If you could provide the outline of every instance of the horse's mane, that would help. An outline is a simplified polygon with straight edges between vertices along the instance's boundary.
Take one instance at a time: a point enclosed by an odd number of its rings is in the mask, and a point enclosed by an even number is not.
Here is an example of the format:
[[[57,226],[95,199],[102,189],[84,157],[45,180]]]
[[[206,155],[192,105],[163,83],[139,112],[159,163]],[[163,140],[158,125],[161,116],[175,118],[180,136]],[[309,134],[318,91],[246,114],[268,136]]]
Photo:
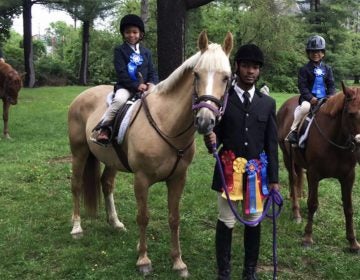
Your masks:
[[[322,106],[321,111],[325,114],[329,115],[333,117],[337,115],[338,113],[342,111],[344,104],[344,96],[343,92],[339,92],[329,98],[326,102],[324,106]]]
[[[187,71],[192,70],[196,67],[198,69],[206,69],[209,71],[214,71],[218,70],[227,71],[231,72],[230,64],[228,58],[222,49],[221,45],[214,43],[208,44],[208,49],[204,53],[198,52],[189,58],[166,78],[166,79],[160,82],[154,89],[154,91],[161,92],[170,92],[173,87],[175,86],[178,81]]]

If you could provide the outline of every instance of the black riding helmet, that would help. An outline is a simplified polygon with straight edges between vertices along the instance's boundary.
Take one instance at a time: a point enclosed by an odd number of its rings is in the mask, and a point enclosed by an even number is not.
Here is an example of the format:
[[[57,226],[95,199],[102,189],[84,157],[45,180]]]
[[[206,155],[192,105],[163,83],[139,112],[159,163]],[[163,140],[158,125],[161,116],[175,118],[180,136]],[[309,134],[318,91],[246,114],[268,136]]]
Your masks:
[[[259,47],[254,44],[247,44],[240,47],[235,55],[235,58],[234,58],[236,62],[243,61],[249,61],[257,63],[261,66],[263,66],[264,62],[264,57],[263,53],[260,49]]]
[[[126,27],[130,26],[134,26],[138,27],[143,34],[145,34],[145,31],[144,24],[141,18],[138,16],[134,14],[127,14],[129,15],[125,15],[121,20],[120,25],[120,32],[123,36],[123,33]]]

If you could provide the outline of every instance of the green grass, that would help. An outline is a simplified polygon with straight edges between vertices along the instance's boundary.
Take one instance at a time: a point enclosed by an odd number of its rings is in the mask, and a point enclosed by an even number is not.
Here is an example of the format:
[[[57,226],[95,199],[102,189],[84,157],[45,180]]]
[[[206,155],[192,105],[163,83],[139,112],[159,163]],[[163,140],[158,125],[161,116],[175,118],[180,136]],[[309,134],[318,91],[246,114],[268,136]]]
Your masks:
[[[91,219],[82,213],[82,222],[85,234],[81,240],[73,240],[70,234],[72,203],[70,188],[71,165],[69,159],[70,155],[67,136],[67,109],[73,98],[86,88],[82,87],[25,89],[21,91],[18,105],[11,107],[10,118],[10,134],[13,140],[0,139],[0,279],[144,279],[135,268],[138,231],[135,218],[136,208],[131,182],[133,177],[128,174],[118,174],[115,195],[115,201],[121,221],[126,225],[128,231],[120,233],[110,228],[105,219],[105,214],[102,207],[97,219]],[[296,224],[290,219],[291,209],[288,194],[287,176],[281,163],[280,175],[285,208],[278,220],[278,279],[360,279],[358,265],[360,257],[349,253],[345,233],[344,219],[341,205],[339,184],[334,180],[323,180],[320,187],[320,208],[315,217],[314,230],[314,246],[305,250],[300,244],[305,224]],[[205,150],[201,137],[197,137],[197,154],[189,170],[188,178],[181,205],[181,237],[183,257],[188,266],[192,279],[215,279],[214,233],[217,214],[215,193],[210,189],[214,160]],[[149,244],[149,256],[153,263],[154,272],[146,279],[179,279],[172,271],[169,250],[169,233],[167,221],[166,188],[161,182],[150,189],[150,204],[151,218],[148,230]],[[272,224],[267,219],[263,224],[259,275],[260,279],[272,279]],[[242,264],[242,225],[238,224],[234,230],[233,253],[233,279],[240,279]],[[355,229],[360,227],[358,177],[353,191],[354,221]],[[272,93],[279,106],[289,95]],[[302,215],[306,218],[306,201],[301,200]]]

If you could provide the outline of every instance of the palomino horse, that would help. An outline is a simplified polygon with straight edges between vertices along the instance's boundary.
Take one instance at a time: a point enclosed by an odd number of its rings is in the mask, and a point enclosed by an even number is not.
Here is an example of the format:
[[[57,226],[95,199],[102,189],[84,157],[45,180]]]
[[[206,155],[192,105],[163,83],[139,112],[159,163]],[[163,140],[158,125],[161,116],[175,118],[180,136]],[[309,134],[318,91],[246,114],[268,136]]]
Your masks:
[[[355,170],[356,162],[359,162],[360,126],[360,88],[351,88],[347,87],[342,83],[342,91],[329,98],[316,114],[310,129],[308,138],[305,150],[298,148],[291,147],[289,143],[284,140],[290,129],[291,124],[293,120],[293,113],[295,108],[298,104],[298,97],[291,98],[284,103],[279,110],[277,115],[278,125],[278,134],[280,147],[283,153],[284,162],[289,174],[290,193],[292,200],[293,215],[297,222],[301,222],[301,218],[298,199],[302,192],[303,174],[303,169],[306,169],[308,185],[308,198],[307,203],[308,211],[308,215],[303,244],[306,246],[313,244],[312,234],[313,222],[313,217],[318,207],[318,187],[319,181],[325,178],[336,178],[340,182],[343,208],[346,224],[346,237],[350,244],[350,250],[357,253],[360,249],[360,246],[356,239],[353,222],[352,191],[355,178]]]
[[[146,228],[149,222],[149,212],[147,203],[149,186],[161,181],[165,181],[168,189],[168,220],[171,232],[171,255],[174,269],[183,277],[188,277],[187,265],[182,261],[179,237],[179,204],[185,182],[186,174],[195,152],[194,138],[195,127],[200,134],[210,132],[224,109],[227,90],[231,75],[229,56],[233,46],[233,38],[231,33],[226,34],[222,48],[219,44],[209,44],[206,33],[202,32],[198,39],[199,52],[188,59],[166,79],[157,85],[143,98],[137,113],[128,129],[121,147],[128,160],[128,164],[134,174],[134,188],[137,206],[137,223],[139,227],[138,259],[136,264],[140,272],[147,275],[151,270],[151,262],[147,254]],[[80,223],[80,195],[84,193],[84,203],[88,210],[95,212],[97,208],[99,182],[101,182],[109,224],[120,230],[125,228],[118,218],[113,199],[114,180],[117,171],[129,172],[119,159],[112,145],[105,148],[90,141],[91,133],[106,109],[106,97],[112,90],[112,86],[99,86],[89,89],[78,96],[71,104],[68,117],[70,145],[72,154],[72,177],[71,182],[73,198],[73,228],[71,233],[75,238],[83,233]],[[105,168],[100,178],[99,161],[104,162]]]
[[[18,94],[20,90],[22,85],[22,81],[20,76],[17,71],[13,69],[10,65],[4,62],[0,62],[0,97],[3,102],[3,119],[4,123],[3,134],[4,138],[10,138],[8,124],[9,111],[10,105],[16,105],[17,103]]]

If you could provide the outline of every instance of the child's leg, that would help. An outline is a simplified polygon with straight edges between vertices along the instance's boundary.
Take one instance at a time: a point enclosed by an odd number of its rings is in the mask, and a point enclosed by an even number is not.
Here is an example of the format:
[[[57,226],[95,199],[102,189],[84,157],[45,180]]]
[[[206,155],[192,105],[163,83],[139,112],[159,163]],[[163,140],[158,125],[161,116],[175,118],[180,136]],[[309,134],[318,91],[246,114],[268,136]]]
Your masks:
[[[309,102],[305,101],[303,101],[300,106],[297,106],[294,112],[294,120],[291,126],[291,131],[296,130],[299,124],[303,118],[309,111],[311,106]]]
[[[123,104],[127,101],[130,96],[130,92],[128,90],[124,89],[118,89],[116,92],[111,104],[110,105],[108,109],[106,111],[103,117],[102,123],[105,125],[106,124],[110,124],[113,120],[117,112]]]

